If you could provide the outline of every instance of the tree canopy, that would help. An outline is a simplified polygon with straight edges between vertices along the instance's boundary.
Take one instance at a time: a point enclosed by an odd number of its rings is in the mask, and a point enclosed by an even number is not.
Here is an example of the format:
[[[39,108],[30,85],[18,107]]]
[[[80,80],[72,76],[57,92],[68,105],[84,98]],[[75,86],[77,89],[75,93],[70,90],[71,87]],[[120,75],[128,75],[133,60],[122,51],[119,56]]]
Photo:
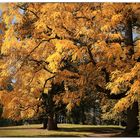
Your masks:
[[[0,27],[2,32],[0,35],[1,40],[0,79],[1,92],[0,97],[2,104],[4,104],[4,116],[16,119],[32,117],[38,112],[38,108],[41,100],[41,95],[45,93],[52,102],[54,107],[65,104],[67,109],[71,111],[73,107],[80,105],[80,101],[91,101],[91,99],[99,98],[102,106],[105,105],[109,97],[115,98],[117,102],[107,113],[116,114],[129,108],[136,101],[138,101],[139,93],[139,39],[135,43],[133,40],[133,32],[134,28],[139,33],[139,7],[140,7],[139,3],[58,3],[7,3],[2,5],[2,11]],[[50,99],[49,94],[53,95]]]

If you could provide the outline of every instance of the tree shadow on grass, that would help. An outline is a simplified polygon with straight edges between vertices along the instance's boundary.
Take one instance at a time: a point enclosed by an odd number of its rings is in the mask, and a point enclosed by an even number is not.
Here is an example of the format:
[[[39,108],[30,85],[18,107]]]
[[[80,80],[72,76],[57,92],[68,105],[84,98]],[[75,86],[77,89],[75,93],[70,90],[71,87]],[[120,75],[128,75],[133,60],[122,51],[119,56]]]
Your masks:
[[[57,129],[60,131],[69,132],[87,132],[102,133],[116,133],[124,131],[124,129],[122,128],[106,127],[92,127],[88,128],[90,127],[86,127],[80,128],[82,127],[71,128],[67,128],[63,127],[65,128],[61,128]]]
[[[130,133],[126,132],[123,131],[122,133],[114,135],[113,137],[140,137],[137,135],[137,131],[129,132]]]
[[[138,137],[137,134],[136,130],[135,132],[130,132],[128,133],[124,132],[124,128],[107,127],[89,127],[91,128],[87,127],[83,127],[83,128],[78,127],[76,128],[60,128],[59,131],[68,132],[90,132],[94,134],[90,135],[86,135],[84,136],[91,137]]]

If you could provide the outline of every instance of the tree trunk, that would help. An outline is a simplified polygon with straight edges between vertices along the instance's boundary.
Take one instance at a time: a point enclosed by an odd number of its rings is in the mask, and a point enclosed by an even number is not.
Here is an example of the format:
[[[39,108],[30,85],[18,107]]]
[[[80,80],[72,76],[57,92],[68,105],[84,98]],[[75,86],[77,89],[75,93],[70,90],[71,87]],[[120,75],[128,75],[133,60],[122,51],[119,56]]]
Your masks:
[[[57,130],[58,129],[56,120],[52,117],[54,116],[49,116],[48,119],[48,124],[47,129],[50,130]]]
[[[49,93],[48,91],[48,107],[47,105],[48,113],[48,124],[47,129],[50,130],[56,130],[57,128],[57,124],[56,117],[54,113],[54,109],[53,111],[54,108],[53,95],[54,92],[53,89],[55,86],[56,85],[52,85],[52,89]]]
[[[125,131],[125,132],[129,132],[136,131],[138,128],[138,117],[137,119],[138,113],[138,104],[139,103],[135,102],[132,107],[133,108],[129,108],[127,111],[127,125]]]
[[[127,125],[125,131],[126,132],[134,131],[138,129],[138,117],[137,119],[138,113],[138,104],[139,103],[135,102],[132,107],[133,108],[129,108],[127,111]],[[129,20],[128,18],[125,31],[125,43],[127,46],[131,46],[130,50],[129,51],[129,58],[132,58],[132,56],[134,53],[133,38],[132,26],[132,22],[130,18]]]
[[[85,110],[83,106],[81,108],[81,122],[84,126],[86,118],[85,114]]]
[[[95,107],[93,107],[93,117],[92,124],[96,125],[96,114]]]
[[[140,136],[140,95],[138,95],[138,124],[139,122],[138,129],[138,136]]]
[[[48,119],[46,117],[43,121],[43,129],[47,129]]]
[[[132,27],[132,23],[131,19],[129,20],[127,20],[127,22],[125,30],[125,44],[128,45],[133,46],[133,38]]]

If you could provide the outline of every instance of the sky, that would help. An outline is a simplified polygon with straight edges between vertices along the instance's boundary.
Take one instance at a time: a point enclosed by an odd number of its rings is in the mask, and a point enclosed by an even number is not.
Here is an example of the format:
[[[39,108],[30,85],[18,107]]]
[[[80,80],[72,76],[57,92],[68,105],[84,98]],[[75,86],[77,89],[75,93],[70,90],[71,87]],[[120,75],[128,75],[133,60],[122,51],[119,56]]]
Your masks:
[[[140,34],[137,33],[133,33],[133,39],[137,38],[135,37],[140,37]]]

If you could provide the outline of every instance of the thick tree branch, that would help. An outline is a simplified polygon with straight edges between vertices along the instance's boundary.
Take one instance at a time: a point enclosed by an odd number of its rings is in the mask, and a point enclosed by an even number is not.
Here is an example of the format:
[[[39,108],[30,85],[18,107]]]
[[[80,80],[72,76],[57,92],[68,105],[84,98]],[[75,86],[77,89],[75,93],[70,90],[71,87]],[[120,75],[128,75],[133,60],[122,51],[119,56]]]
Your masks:
[[[95,59],[94,61],[93,54],[91,52],[90,48],[87,46],[86,49],[87,47],[87,51],[91,60],[92,63],[95,67],[96,64]]]
[[[109,72],[107,72],[106,68],[102,68],[103,73],[104,71],[105,77],[106,82],[109,82],[110,76],[109,77]]]
[[[53,72],[46,67],[45,65],[48,65],[48,63],[42,60],[30,59],[30,58],[27,60],[35,62],[35,64],[36,62],[38,66],[41,65],[43,66],[43,69],[52,74],[55,74],[55,72]]]
[[[132,26],[132,20],[130,19],[128,19],[126,24],[125,33],[125,42],[126,46],[131,46],[130,51],[129,49],[129,53],[130,59],[134,53],[133,39],[133,35]]]
[[[45,87],[47,83],[47,82],[55,77],[55,75],[45,80],[43,87],[43,94],[44,92]]]
[[[42,69],[38,69],[37,72],[36,70],[28,84],[28,86],[30,86],[35,77],[35,74],[41,70]]]
[[[44,66],[43,69],[52,74],[56,74],[57,73],[53,72]]]
[[[98,92],[102,92],[105,93],[106,96],[110,99],[120,99],[126,96],[125,93],[130,89],[128,89],[124,92],[120,94],[114,95],[116,94],[109,94],[112,92],[109,90],[105,89],[98,85],[96,85],[96,88]]]

